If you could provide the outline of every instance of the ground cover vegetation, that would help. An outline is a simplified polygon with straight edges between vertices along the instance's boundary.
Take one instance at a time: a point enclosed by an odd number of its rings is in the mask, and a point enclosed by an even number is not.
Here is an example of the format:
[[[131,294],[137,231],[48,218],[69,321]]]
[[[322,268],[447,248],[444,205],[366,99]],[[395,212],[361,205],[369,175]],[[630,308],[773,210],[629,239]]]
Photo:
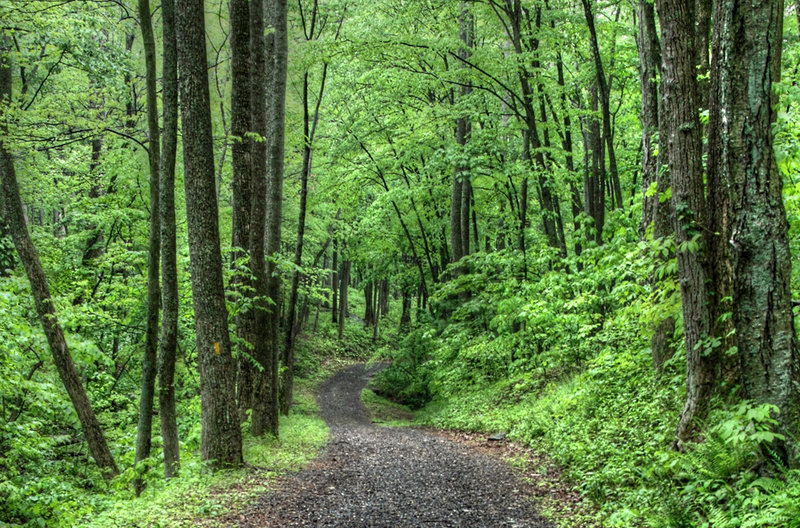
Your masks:
[[[408,406],[421,424],[500,433],[552,456],[606,526],[800,526],[800,366],[792,309],[800,295],[800,269],[792,258],[800,248],[800,73],[800,5],[776,0],[742,4],[716,0],[374,0],[92,0],[88,1],[0,0],[0,504],[0,526],[117,525],[189,524],[229,514],[262,490],[271,474],[300,466],[325,443],[326,431],[313,406],[313,384],[347,359],[371,357],[393,361],[363,399],[392,424],[410,417],[383,397]]]

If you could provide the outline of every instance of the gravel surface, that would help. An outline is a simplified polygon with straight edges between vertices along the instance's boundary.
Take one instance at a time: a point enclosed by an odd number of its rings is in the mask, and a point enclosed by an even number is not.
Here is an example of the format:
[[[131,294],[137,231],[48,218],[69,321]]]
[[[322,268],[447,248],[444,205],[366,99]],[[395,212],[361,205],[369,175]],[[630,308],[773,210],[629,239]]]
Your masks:
[[[546,528],[551,526],[533,511],[527,485],[518,480],[504,463],[496,458],[442,437],[414,429],[379,427],[371,424],[366,410],[360,400],[360,391],[380,368],[357,365],[337,374],[322,386],[319,397],[322,414],[331,429],[331,438],[326,451],[311,467],[285,479],[279,489],[264,496],[245,516],[240,528],[273,527],[513,527]]]

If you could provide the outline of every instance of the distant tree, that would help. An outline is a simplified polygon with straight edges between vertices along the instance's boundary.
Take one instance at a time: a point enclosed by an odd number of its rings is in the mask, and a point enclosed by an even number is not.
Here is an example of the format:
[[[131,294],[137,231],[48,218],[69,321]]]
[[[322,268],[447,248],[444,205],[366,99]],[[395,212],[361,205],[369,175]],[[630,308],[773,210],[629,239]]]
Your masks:
[[[2,138],[6,133],[6,110],[12,103],[12,70],[9,39],[0,40],[0,134],[0,176],[2,180],[3,201],[5,208],[4,215],[10,227],[12,238],[29,280],[37,311],[59,375],[77,413],[91,453],[106,479],[111,479],[119,473],[103,433],[84,388],[82,380],[75,367],[62,328],[59,323],[44,271],[28,231],[14,165],[14,161]]]

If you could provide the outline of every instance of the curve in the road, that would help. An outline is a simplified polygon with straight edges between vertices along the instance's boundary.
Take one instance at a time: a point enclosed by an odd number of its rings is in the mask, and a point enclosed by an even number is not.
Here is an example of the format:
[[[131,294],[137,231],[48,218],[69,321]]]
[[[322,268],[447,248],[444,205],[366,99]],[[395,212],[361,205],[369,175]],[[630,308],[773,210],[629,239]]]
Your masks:
[[[389,428],[372,425],[360,399],[360,392],[380,367],[369,368],[362,364],[341,371],[322,386],[319,401],[323,416],[331,429],[331,439],[325,453],[309,468],[285,480],[280,489],[267,495],[246,515],[240,528],[283,527],[402,528],[409,527],[511,527],[544,528],[550,525],[536,514],[524,490],[526,486],[517,479],[505,464],[494,457],[474,452],[463,446],[419,430],[404,428]]]

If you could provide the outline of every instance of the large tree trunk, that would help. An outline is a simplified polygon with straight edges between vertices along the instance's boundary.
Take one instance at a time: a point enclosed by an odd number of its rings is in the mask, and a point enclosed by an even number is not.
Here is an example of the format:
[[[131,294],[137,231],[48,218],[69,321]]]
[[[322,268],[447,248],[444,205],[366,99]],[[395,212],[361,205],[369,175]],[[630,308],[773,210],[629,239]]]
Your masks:
[[[57,318],[44,271],[26,225],[13,160],[2,139],[5,134],[4,126],[0,123],[0,174],[5,207],[5,216],[9,224],[13,240],[30,282],[36,308],[52,353],[55,366],[76,411],[92,455],[107,480],[118,474],[118,470],[107,444],[102,430],[94,413],[80,377],[72,360],[64,334]],[[10,48],[4,38],[0,43],[0,118],[4,119],[5,108],[10,104],[12,83],[10,59],[6,51]]]
[[[690,437],[695,427],[695,421],[704,417],[715,382],[716,354],[706,343],[711,331],[709,307],[708,276],[704,260],[706,247],[703,227],[708,225],[708,214],[704,193],[702,155],[702,140],[698,113],[694,16],[694,0],[658,0],[657,5],[661,21],[663,56],[662,87],[669,170],[671,178],[679,278],[681,288],[687,368],[687,398],[676,432],[677,447]]]
[[[159,306],[160,300],[159,278],[160,228],[159,184],[160,176],[160,132],[158,118],[156,49],[151,17],[149,0],[138,0],[138,14],[142,33],[145,56],[146,80],[146,98],[148,137],[150,211],[147,296],[147,311],[144,356],[142,366],[142,377],[135,458],[135,465],[149,457],[151,452],[152,422],[155,393],[155,382],[157,371]],[[137,477],[134,481],[134,488],[138,496],[144,488],[142,473],[137,473]]]
[[[160,197],[161,231],[162,304],[161,343],[159,363],[159,408],[165,465],[165,477],[170,478],[178,474],[180,458],[175,401],[174,377],[177,343],[178,301],[175,201],[175,169],[177,144],[178,104],[177,57],[175,25],[175,0],[162,0],[163,31],[163,139],[161,163]]]
[[[178,62],[180,69],[180,85],[185,187],[196,339],[201,381],[202,433],[201,438],[201,458],[212,462],[216,467],[237,466],[242,464],[242,443],[238,411],[235,400],[234,367],[231,351],[224,292],[214,175],[213,144],[206,56],[204,5],[202,0],[176,0],[176,19]]]
[[[714,79],[720,78],[718,93],[724,117],[714,114],[714,125],[721,126],[719,171],[732,190],[732,244],[734,261],[733,314],[745,396],[755,402],[775,405],[779,410],[777,431],[785,436],[785,441],[777,441],[765,449],[785,463],[796,467],[800,459],[797,443],[800,432],[800,361],[791,305],[791,265],[788,238],[788,226],[782,198],[782,179],[776,163],[771,129],[776,117],[772,83],[779,81],[783,15],[783,0],[769,0],[751,4],[734,4],[716,1],[715,50]]]
[[[232,250],[231,254],[232,266],[249,254],[251,226],[250,222],[251,206],[251,151],[253,142],[247,134],[252,131],[250,95],[250,2],[246,0],[230,0],[231,77],[231,133],[234,138],[232,146]],[[237,401],[242,420],[246,418],[246,413],[252,406],[254,369],[253,364],[254,325],[255,313],[252,307],[236,314],[235,321],[238,341],[237,350]],[[254,293],[252,281],[244,274],[234,274],[228,287],[239,296],[248,298],[252,304]]]

